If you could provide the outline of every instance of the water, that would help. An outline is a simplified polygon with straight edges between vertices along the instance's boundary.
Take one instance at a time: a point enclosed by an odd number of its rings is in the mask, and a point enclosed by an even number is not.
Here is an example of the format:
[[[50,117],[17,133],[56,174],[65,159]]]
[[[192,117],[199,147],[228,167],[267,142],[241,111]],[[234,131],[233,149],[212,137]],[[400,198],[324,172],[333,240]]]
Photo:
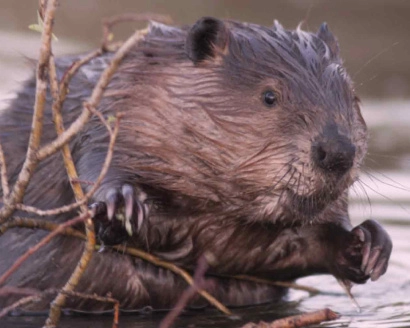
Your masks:
[[[376,282],[369,282],[364,285],[355,285],[352,290],[354,296],[361,308],[360,313],[332,276],[322,275],[300,279],[298,283],[318,288],[323,292],[314,296],[302,291],[290,291],[286,301],[280,304],[270,304],[247,308],[233,309],[234,313],[240,315],[241,320],[233,320],[211,309],[185,314],[178,319],[176,326],[201,328],[214,327],[239,327],[249,321],[257,322],[261,320],[270,321],[285,316],[308,311],[313,311],[328,307],[342,315],[338,320],[320,325],[320,327],[350,327],[354,328],[373,327],[379,328],[410,327],[410,175],[410,115],[408,102],[379,102],[365,101],[363,108],[364,115],[370,125],[370,135],[376,139],[380,134],[385,136],[384,144],[398,149],[394,154],[386,155],[383,146],[373,147],[369,150],[370,156],[376,159],[380,156],[383,160],[369,161],[359,182],[352,188],[350,206],[350,212],[354,226],[369,217],[379,221],[389,233],[394,243],[394,248],[387,273]],[[65,316],[58,327],[100,328],[112,326],[112,316]],[[124,328],[157,327],[164,314],[158,313],[140,315],[120,315],[120,327]],[[43,315],[33,317],[8,317],[1,324],[2,328],[41,327],[45,320]],[[385,116],[380,109],[388,106],[398,115]]]

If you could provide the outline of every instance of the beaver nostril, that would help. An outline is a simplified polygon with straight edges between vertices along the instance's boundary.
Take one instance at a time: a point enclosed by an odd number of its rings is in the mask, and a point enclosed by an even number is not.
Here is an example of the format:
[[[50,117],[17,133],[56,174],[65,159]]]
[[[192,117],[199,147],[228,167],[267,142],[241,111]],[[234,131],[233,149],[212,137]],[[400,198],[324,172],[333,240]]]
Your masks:
[[[346,173],[353,165],[356,149],[355,151],[355,146],[351,144],[351,142],[344,138],[340,137],[341,138],[327,140],[327,141],[318,142],[312,145],[312,157],[313,161],[318,167],[327,172],[339,175]]]
[[[319,162],[323,162],[326,158],[326,151],[319,145],[316,151],[317,151],[317,159]]]

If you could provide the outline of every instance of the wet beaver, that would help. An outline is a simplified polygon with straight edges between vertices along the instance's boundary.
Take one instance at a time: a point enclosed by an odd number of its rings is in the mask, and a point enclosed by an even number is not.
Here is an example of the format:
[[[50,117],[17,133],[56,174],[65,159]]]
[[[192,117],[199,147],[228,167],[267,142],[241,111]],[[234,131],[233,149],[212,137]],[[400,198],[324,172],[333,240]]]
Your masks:
[[[100,241],[106,245],[122,243],[141,248],[187,269],[194,269],[198,259],[204,253],[212,254],[214,259],[209,272],[212,276],[211,293],[228,305],[253,304],[277,299],[282,294],[278,288],[226,278],[227,275],[246,274],[276,280],[291,280],[311,274],[328,273],[342,280],[360,283],[378,279],[386,270],[392,246],[389,235],[372,219],[352,229],[348,215],[347,190],[357,178],[367,147],[367,132],[352,83],[342,65],[337,42],[324,23],[317,33],[285,30],[278,22],[269,27],[204,17],[191,27],[178,28],[151,22],[148,35],[125,59],[108,88],[99,109],[107,117],[120,110],[124,115],[111,167],[103,183],[89,204],[96,209],[95,224]],[[112,251],[108,247],[105,252],[95,254],[77,290],[102,295],[109,293],[121,302],[122,308],[133,309],[148,305],[158,308],[170,308],[187,285],[172,273],[137,259]],[[60,236],[39,251],[9,279],[8,285],[43,289],[62,286],[71,274],[83,249],[83,243],[74,238]],[[31,126],[35,82],[32,78],[0,117],[0,138],[6,154],[10,182],[14,181],[24,159]],[[39,165],[27,191],[24,203],[47,209],[71,203],[74,199],[60,155],[56,154]],[[70,144],[81,181],[94,181],[98,175],[107,151],[108,135],[99,120],[93,119]],[[73,79],[63,113],[65,121],[69,125],[79,114],[82,106],[112,55],[106,54],[83,67]],[[0,273],[10,267],[14,260],[48,232],[14,228],[0,238]],[[74,299],[67,306],[93,310],[109,307],[104,304]],[[55,137],[51,111],[49,107],[45,119],[44,144]],[[57,60],[60,77],[68,69],[74,57],[64,57]],[[59,223],[72,217],[74,212],[51,218]],[[47,301],[34,308],[47,308]],[[2,300],[1,305],[11,302],[9,298]]]

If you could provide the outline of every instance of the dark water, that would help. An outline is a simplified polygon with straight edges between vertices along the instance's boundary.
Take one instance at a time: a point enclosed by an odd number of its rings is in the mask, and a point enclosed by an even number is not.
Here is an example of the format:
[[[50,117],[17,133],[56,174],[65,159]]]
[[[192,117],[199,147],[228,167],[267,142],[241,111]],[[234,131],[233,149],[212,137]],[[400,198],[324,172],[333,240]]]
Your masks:
[[[271,321],[277,318],[302,312],[318,310],[327,307],[342,314],[341,318],[330,323],[322,324],[321,327],[374,327],[379,328],[410,327],[410,142],[410,102],[387,102],[382,106],[369,101],[364,103],[364,116],[369,118],[372,139],[384,136],[384,147],[398,149],[395,154],[387,154],[382,145],[378,144],[369,150],[368,164],[359,184],[355,185],[352,190],[350,211],[354,224],[358,224],[365,219],[371,217],[382,223],[393,239],[394,247],[388,272],[378,281],[352,287],[353,294],[361,308],[360,313],[333,277],[324,275],[299,279],[299,283],[320,289],[322,293],[311,297],[307,292],[290,291],[287,301],[280,304],[270,304],[249,308],[233,309],[234,313],[240,316],[241,320],[228,318],[213,310],[200,311],[186,314],[179,318],[176,327],[239,327],[249,321],[257,322],[261,320]],[[64,317],[59,327],[77,327],[81,328],[94,327],[111,327],[112,320],[111,316],[76,316],[74,317]],[[120,317],[120,327],[126,328],[157,327],[164,314],[153,313],[142,315],[124,315]],[[44,316],[36,317],[10,317],[0,323],[0,327],[7,328],[27,327],[28,328],[41,327],[45,320]],[[379,107],[391,106],[391,111],[397,114],[385,116]]]

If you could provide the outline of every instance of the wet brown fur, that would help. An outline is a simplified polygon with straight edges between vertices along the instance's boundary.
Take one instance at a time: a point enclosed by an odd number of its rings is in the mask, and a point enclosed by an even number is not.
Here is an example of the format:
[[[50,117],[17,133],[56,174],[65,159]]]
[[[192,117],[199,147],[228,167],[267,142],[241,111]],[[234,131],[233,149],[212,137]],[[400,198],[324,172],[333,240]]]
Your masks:
[[[328,273],[343,277],[333,259],[339,255],[340,245],[351,228],[347,212],[347,189],[355,181],[366,150],[366,129],[350,79],[342,67],[336,40],[324,26],[317,34],[300,31],[287,31],[277,23],[271,28],[225,20],[220,40],[212,45],[212,55],[196,62],[188,58],[186,51],[187,28],[182,29],[153,23],[145,41],[130,53],[114,77],[99,108],[107,116],[119,111],[124,114],[111,168],[104,182],[92,201],[104,201],[107,190],[127,184],[140,188],[148,195],[150,213],[140,232],[129,241],[130,245],[140,247],[188,269],[193,269],[199,256],[206,252],[212,253],[216,260],[209,272],[215,275],[250,274],[275,280],[289,280],[315,273]],[[95,254],[78,289],[88,293],[108,294],[119,299],[123,308],[134,309],[147,305],[159,308],[170,308],[186,286],[180,278],[169,272],[125,255],[109,251]],[[8,285],[43,289],[63,286],[76,264],[84,244],[76,239],[60,237],[41,250],[9,279]],[[5,149],[10,181],[14,181],[23,161],[30,130],[35,82],[30,79],[0,118],[0,139]],[[57,207],[74,201],[60,155],[56,154],[38,167],[27,191],[24,203],[45,209]],[[357,147],[354,165],[343,177],[337,179],[317,169],[311,160],[311,146],[330,125]],[[98,175],[107,150],[108,138],[104,127],[95,117],[70,145],[81,180],[93,181]],[[211,292],[225,303],[233,305],[253,304],[278,299],[282,291],[268,286],[215,277]],[[67,125],[79,115],[82,101],[88,97],[98,77],[111,55],[107,54],[80,70],[70,85],[70,93],[64,107],[64,119]],[[0,248],[8,252],[0,256],[0,274],[47,232],[15,229],[0,237]],[[55,137],[49,106],[45,120],[43,144]],[[268,88],[278,94],[278,104],[270,109],[263,104],[262,95]],[[74,300],[67,306],[92,310],[108,307],[92,302]],[[75,58],[63,57],[57,61],[60,77]],[[72,217],[72,213],[51,219],[61,222]],[[47,302],[34,305],[36,309],[47,308]],[[2,299],[0,305],[8,304],[12,299]]]

